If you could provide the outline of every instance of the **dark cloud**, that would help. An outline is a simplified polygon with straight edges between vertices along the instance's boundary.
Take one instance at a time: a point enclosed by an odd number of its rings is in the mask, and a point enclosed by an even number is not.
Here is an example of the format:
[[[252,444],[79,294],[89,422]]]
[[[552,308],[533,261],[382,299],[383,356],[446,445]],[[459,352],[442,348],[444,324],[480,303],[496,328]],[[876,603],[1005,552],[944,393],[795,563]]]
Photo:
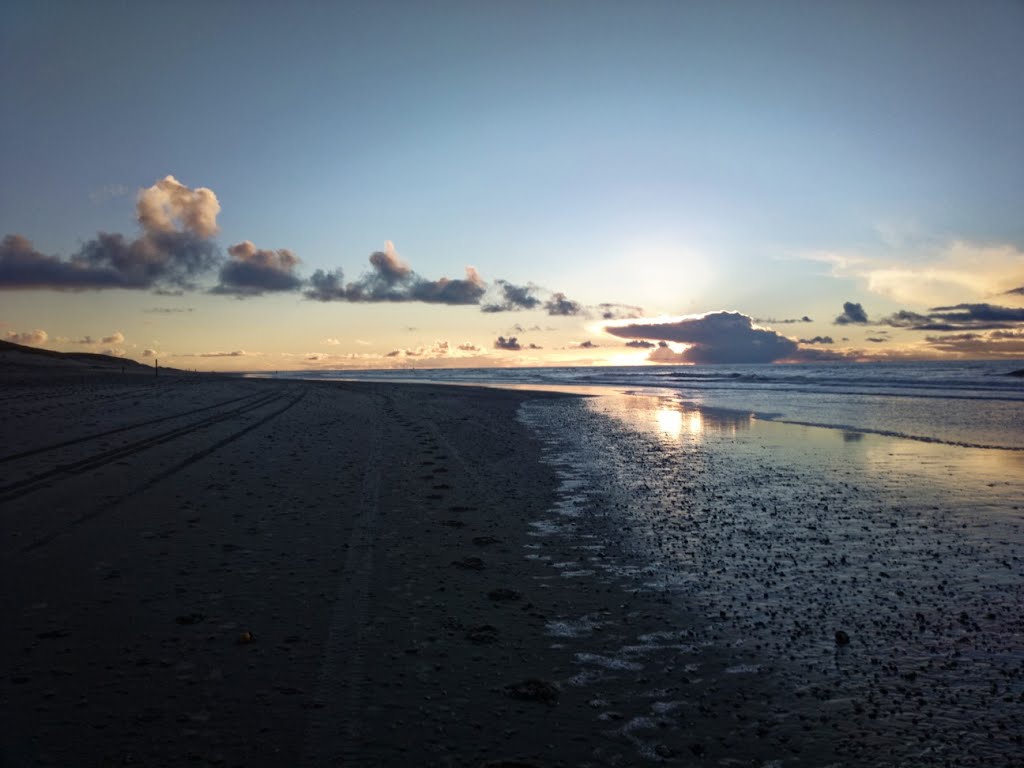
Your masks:
[[[534,309],[541,304],[541,299],[535,295],[538,287],[531,284],[524,286],[518,286],[500,279],[494,283],[498,290],[499,296],[497,300],[484,304],[481,308],[483,312],[492,313]]]
[[[309,279],[307,288],[304,292],[305,297],[309,299],[323,302],[340,301],[347,301],[349,296],[344,282],[343,271],[339,269],[329,272],[318,268]]]
[[[220,257],[212,239],[217,230],[216,219],[220,206],[213,192],[204,188],[190,189],[169,176],[139,193],[135,214],[143,233],[136,239],[128,239],[123,234],[101,232],[66,260],[37,252],[29,240],[18,235],[6,235],[0,247],[0,289],[47,289],[76,291],[115,288],[134,289],[175,288],[182,289],[193,288],[197,279],[217,267]]]
[[[1024,296],[1024,286],[1023,286],[1005,291],[1003,295],[1017,295]]]
[[[641,317],[643,313],[643,309],[637,306],[620,304],[606,303],[597,304],[596,308],[602,320],[635,319]]]
[[[271,250],[258,248],[250,241],[243,241],[227,248],[231,258],[220,270],[219,283],[210,293],[233,295],[240,297],[257,296],[269,292],[284,292],[296,290],[302,285],[302,280],[297,276],[295,271],[299,263],[298,257],[288,249]]]
[[[966,358],[995,358],[1018,359],[1024,356],[1024,329],[1015,330],[999,329],[985,332],[969,332],[926,337],[925,341],[934,348],[948,354],[953,354]]]
[[[598,348],[601,346],[590,340],[586,340],[577,344],[577,348],[588,349]]]
[[[965,324],[1012,323],[1019,323],[1024,322],[1024,308],[1005,307],[983,303],[963,303],[955,305],[930,308],[929,314],[930,318]]]
[[[638,348],[652,348],[658,346],[652,342],[643,340],[633,340],[625,342],[625,347]]]
[[[48,340],[48,335],[46,331],[41,329],[36,329],[31,331],[21,332],[15,332],[11,331],[6,333],[5,338],[7,341],[18,344],[32,346],[37,346],[45,344]]]
[[[452,305],[469,305],[478,304],[486,289],[486,285],[474,267],[466,267],[466,279],[441,278],[435,281],[418,280],[413,283],[409,291],[410,300],[428,303],[436,303]]]
[[[842,325],[851,324],[867,324],[869,321],[866,313],[861,304],[852,302],[844,302],[843,307],[843,313],[835,318],[834,323]]]
[[[499,336],[494,343],[494,348],[504,350],[517,351],[522,349],[522,345],[518,341],[517,337],[509,337]]]
[[[142,309],[143,313],[152,314],[168,314],[189,313],[193,311],[193,308],[189,307],[151,307],[151,308]]]
[[[434,281],[426,280],[418,275],[397,256],[392,243],[388,240],[384,251],[376,251],[369,257],[370,269],[357,281],[345,283],[341,268],[330,272],[318,269],[311,277],[304,295],[310,299],[325,302],[337,301],[360,302],[418,302],[457,305],[469,305],[478,304],[486,291],[486,284],[473,267],[466,267],[466,279],[452,279],[444,278]]]
[[[952,331],[1010,329],[1024,322],[1024,308],[1005,307],[983,303],[963,303],[955,305],[930,308],[927,314],[923,314],[906,310],[901,310],[878,321],[879,324],[919,331]]]
[[[873,343],[887,343],[890,339],[883,337],[866,337],[866,341]]]
[[[821,335],[810,338],[804,339],[805,338],[799,339],[799,343],[811,345],[819,344],[830,345],[834,343],[833,337],[827,336],[819,336]]]
[[[607,332],[620,337],[658,340],[689,344],[688,348],[678,355],[679,362],[700,363],[766,363],[792,358],[798,354],[797,343],[771,330],[754,328],[750,317],[736,312],[716,312],[666,323],[638,323],[604,327]],[[651,359],[664,354],[661,350],[654,350]]]
[[[805,315],[799,318],[782,319],[766,318],[759,318],[754,320],[755,323],[767,325],[787,324],[806,323],[812,322],[811,318]]]
[[[892,327],[916,329],[931,322],[930,318],[926,315],[906,310],[900,310],[892,314],[877,321],[878,324],[891,326]]]
[[[544,307],[548,314],[552,316],[574,316],[584,313],[583,307],[578,303],[567,298],[565,294],[560,292],[556,292],[544,303]]]

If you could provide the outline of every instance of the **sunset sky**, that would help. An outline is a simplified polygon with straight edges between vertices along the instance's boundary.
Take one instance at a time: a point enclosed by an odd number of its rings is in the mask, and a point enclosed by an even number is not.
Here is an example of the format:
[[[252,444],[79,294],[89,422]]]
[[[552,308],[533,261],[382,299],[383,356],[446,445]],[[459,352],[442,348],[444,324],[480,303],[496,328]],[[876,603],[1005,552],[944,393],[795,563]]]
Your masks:
[[[56,350],[108,352],[185,368],[224,370],[669,362],[758,362],[836,359],[1024,356],[1024,4],[1016,0],[973,2],[359,2],[6,2],[0,8],[0,238],[0,338]]]

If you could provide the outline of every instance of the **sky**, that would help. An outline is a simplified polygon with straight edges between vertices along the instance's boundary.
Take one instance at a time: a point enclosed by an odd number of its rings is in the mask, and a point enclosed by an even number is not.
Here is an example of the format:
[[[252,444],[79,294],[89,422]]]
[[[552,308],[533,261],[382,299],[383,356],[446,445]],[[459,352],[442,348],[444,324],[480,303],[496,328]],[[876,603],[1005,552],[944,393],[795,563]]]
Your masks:
[[[1024,7],[1020,0],[945,2],[338,2],[7,2],[0,9],[0,274],[0,338],[61,351],[95,351],[201,370],[764,362],[954,358],[1024,358]]]

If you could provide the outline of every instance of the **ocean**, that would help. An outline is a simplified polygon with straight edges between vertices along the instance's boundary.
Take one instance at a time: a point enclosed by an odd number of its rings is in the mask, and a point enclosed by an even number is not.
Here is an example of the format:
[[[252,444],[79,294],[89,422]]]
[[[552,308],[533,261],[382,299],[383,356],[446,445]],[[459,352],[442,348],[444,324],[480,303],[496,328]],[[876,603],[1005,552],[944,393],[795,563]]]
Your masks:
[[[957,362],[847,363],[822,364],[436,369],[404,369],[361,371],[341,370],[279,372],[278,376],[311,379],[346,379],[564,388],[594,387],[673,397],[683,408],[734,413],[765,421],[775,421],[861,433],[870,433],[964,446],[1024,450],[1024,378],[1008,375],[1024,368],[1024,361],[961,361]]]

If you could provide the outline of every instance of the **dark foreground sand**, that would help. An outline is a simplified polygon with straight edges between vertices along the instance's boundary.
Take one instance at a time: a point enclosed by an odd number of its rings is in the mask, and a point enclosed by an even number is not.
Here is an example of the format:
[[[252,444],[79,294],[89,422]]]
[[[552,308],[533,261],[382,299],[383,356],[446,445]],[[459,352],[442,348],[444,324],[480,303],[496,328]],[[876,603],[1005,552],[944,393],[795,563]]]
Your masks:
[[[762,531],[741,514],[764,488],[714,490],[715,477],[737,479],[694,453],[621,455],[641,468],[636,483],[589,494],[601,477],[572,492],[573,472],[540,462],[543,446],[515,416],[523,400],[554,395],[418,385],[311,383],[191,376],[102,375],[11,380],[0,392],[2,443],[0,494],[0,659],[0,765],[11,765],[347,765],[878,765],[894,743],[910,745],[899,754],[922,755],[921,739],[944,743],[935,760],[891,764],[1020,764],[1020,621],[1000,602],[1002,663],[1014,673],[977,704],[978,733],[999,761],[958,754],[955,736],[944,737],[928,659],[898,666],[885,648],[872,649],[870,597],[861,600],[850,656],[837,656],[832,618],[803,593],[825,569],[780,567],[762,549],[735,551],[757,537],[822,560],[821,504],[805,512],[814,477],[784,476],[782,488],[801,483],[795,500]],[[646,497],[653,477],[671,478],[658,503],[699,504],[668,533],[646,500],[631,531],[614,513]],[[982,616],[935,616],[926,605],[927,620],[955,628],[951,642],[996,622]],[[765,594],[766,622],[737,625],[738,601],[750,601],[752,585]],[[842,524],[888,536],[890,520],[853,521],[845,511]],[[606,507],[586,526],[572,512],[600,498]],[[802,670],[776,678],[752,673],[788,660]],[[728,508],[727,527],[693,512]],[[549,424],[563,434],[576,423],[568,411]],[[788,569],[799,581],[755,585],[751,578],[783,579]],[[594,449],[616,455],[615,431]],[[960,651],[944,646],[935,650],[938,665]],[[878,716],[896,723],[895,736],[875,726]],[[898,625],[919,634],[912,610]],[[690,573],[674,548],[694,552]],[[970,729],[970,717],[950,720],[950,728]],[[650,562],[671,558],[674,564],[651,571]],[[693,471],[666,475],[666,462]],[[851,558],[867,553],[849,538]],[[827,673],[840,682],[817,687]]]

